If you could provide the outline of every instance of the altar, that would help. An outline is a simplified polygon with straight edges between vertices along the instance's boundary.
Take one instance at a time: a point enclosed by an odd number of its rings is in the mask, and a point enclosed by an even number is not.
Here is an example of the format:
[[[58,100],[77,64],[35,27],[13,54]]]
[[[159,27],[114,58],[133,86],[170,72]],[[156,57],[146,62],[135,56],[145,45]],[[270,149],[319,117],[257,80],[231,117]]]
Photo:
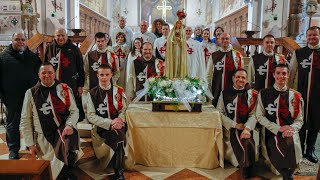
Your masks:
[[[132,168],[137,164],[146,166],[163,167],[194,167],[211,169],[220,167],[224,167],[223,140],[223,135],[222,124],[219,112],[211,105],[203,105],[202,112],[152,112],[152,104],[130,104],[126,112],[126,119],[128,128],[127,135],[128,157],[126,163],[127,168]]]

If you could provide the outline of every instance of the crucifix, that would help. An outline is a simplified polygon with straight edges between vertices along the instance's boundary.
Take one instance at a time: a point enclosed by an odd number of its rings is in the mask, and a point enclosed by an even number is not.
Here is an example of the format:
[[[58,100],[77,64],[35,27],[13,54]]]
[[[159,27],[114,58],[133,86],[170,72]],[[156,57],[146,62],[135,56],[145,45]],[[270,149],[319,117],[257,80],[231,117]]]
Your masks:
[[[165,22],[166,20],[166,12],[167,10],[171,10],[172,8],[172,6],[167,6],[167,1],[165,0],[162,1],[162,6],[157,6],[157,10],[162,10],[162,18]]]

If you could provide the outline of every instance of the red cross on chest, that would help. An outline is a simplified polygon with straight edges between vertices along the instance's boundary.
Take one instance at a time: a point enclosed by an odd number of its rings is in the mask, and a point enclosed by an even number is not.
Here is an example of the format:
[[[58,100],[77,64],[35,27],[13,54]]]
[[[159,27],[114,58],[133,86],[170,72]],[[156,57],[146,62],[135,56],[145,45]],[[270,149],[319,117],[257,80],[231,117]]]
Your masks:
[[[188,54],[192,54],[194,52],[192,48],[191,49],[187,43],[188,51],[187,49]]]
[[[164,46],[161,47],[159,51],[162,55],[165,51],[166,53],[166,44],[165,42]]]
[[[122,52],[121,48],[120,48],[116,51],[116,55],[120,58],[125,58],[126,56],[126,54]]]
[[[205,57],[205,61],[207,64],[208,59],[211,55],[211,54],[208,49],[207,46],[204,50]]]

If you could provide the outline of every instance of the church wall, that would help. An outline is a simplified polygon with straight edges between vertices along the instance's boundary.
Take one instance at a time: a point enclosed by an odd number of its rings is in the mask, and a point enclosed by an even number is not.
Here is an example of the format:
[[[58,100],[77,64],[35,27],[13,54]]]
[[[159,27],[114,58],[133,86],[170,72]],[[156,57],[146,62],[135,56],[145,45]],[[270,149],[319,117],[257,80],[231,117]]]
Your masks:
[[[0,34],[5,35],[10,35],[10,36],[16,31],[21,30],[22,26],[22,22],[20,1],[18,0],[14,1],[0,1]]]
[[[54,35],[54,33],[55,29],[60,28],[65,28],[66,22],[68,21],[68,17],[66,14],[66,8],[67,8],[65,0],[56,0],[56,4],[50,1],[45,1],[37,0],[37,6],[38,12],[40,15],[38,26],[38,29],[39,33],[43,34]],[[69,0],[72,1],[74,0]]]
[[[289,0],[277,1],[275,1],[276,5],[276,6],[273,12],[272,12],[270,8],[271,8],[272,0],[264,0],[263,2],[262,27],[262,32],[261,37],[262,37],[267,34],[271,34],[275,36],[276,37],[283,37],[287,36],[288,23],[289,15],[289,10],[290,4]]]

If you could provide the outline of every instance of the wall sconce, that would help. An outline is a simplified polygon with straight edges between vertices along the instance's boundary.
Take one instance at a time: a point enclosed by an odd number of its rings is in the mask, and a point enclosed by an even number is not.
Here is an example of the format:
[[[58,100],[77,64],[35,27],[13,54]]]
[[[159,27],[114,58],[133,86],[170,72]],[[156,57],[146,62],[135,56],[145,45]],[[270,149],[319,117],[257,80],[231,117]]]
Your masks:
[[[199,0],[198,3],[199,3],[199,7],[197,11],[196,10],[196,15],[197,13],[199,17],[200,17],[202,13],[201,8],[201,0]]]
[[[317,7],[318,3],[317,0],[310,0],[307,2],[306,9],[306,13],[309,17],[309,28],[311,25],[311,21],[312,17],[317,11]]]
[[[126,6],[124,10],[123,11],[123,12],[125,15],[126,17],[129,12]]]

